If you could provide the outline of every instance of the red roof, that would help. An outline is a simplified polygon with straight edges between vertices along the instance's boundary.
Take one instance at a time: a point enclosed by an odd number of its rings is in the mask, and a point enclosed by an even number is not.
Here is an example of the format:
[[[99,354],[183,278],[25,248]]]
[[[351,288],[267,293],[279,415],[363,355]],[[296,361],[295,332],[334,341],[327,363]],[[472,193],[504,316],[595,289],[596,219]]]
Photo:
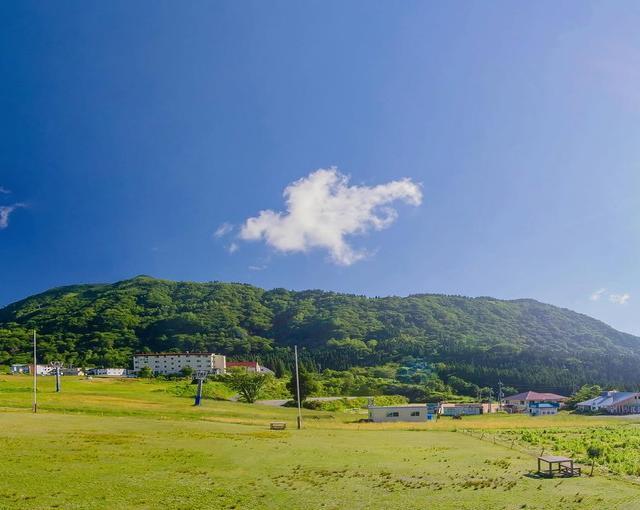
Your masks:
[[[567,400],[568,397],[552,393],[541,393],[530,391],[512,395],[504,398],[504,400],[534,401],[560,401]]]
[[[227,362],[226,365],[228,367],[251,367],[256,368],[258,367],[258,363],[254,361],[239,361],[237,362]]]

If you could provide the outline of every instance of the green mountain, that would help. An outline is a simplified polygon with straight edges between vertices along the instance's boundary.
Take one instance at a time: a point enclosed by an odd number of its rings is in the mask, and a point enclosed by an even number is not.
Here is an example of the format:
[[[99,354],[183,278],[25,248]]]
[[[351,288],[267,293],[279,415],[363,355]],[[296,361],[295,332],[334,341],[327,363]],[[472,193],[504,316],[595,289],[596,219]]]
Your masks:
[[[640,338],[618,331],[588,316],[528,299],[506,301],[486,297],[472,298],[442,295],[373,298],[313,290],[296,292],[283,289],[265,290],[245,284],[174,282],[143,276],[112,284],[78,285],[53,289],[0,309],[0,364],[29,360],[31,328],[38,330],[40,351],[44,361],[56,358],[79,364],[130,366],[132,352],[147,350],[156,351],[179,350],[220,352],[237,359],[257,358],[266,363],[290,363],[291,346],[298,345],[308,366],[341,370],[356,366],[381,366],[390,362],[430,364],[445,381],[453,376],[481,386],[495,386],[497,379],[515,387],[567,391],[586,382],[630,388],[640,384]]]

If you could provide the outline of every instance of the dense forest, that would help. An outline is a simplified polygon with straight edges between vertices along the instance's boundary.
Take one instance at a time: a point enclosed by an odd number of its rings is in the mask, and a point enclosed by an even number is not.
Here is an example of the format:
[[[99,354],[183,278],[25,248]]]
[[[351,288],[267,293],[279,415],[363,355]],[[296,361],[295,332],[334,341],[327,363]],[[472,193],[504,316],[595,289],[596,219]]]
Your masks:
[[[618,331],[590,317],[528,299],[506,301],[485,297],[473,298],[429,294],[404,297],[373,298],[313,290],[297,292],[280,289],[266,291],[246,284],[173,282],[143,276],[113,284],[79,285],[53,289],[0,309],[0,365],[30,360],[30,330],[37,329],[42,360],[58,359],[83,366],[130,366],[132,353],[139,351],[211,351],[225,354],[232,359],[257,359],[269,366],[290,367],[292,345],[299,345],[306,369],[318,371],[345,371],[365,367],[393,368],[395,376],[404,369],[405,381],[422,381],[426,376],[472,391],[481,386],[495,386],[498,380],[516,389],[569,391],[587,382],[632,389],[640,383],[640,338]]]

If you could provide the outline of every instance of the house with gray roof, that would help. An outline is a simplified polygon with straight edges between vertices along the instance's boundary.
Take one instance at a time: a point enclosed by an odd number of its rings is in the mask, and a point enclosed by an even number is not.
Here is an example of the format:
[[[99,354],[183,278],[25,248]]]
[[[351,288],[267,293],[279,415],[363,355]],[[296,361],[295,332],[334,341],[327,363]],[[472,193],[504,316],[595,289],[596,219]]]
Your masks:
[[[550,403],[555,405],[560,409],[568,398],[567,397],[553,393],[541,393],[533,391],[527,391],[525,392],[508,396],[503,399],[503,409],[510,413],[529,413],[532,406],[542,403]]]
[[[598,396],[583,402],[577,403],[576,410],[584,412],[593,412],[604,411],[613,414],[623,415],[628,414],[640,414],[640,393],[636,392],[622,392],[613,390],[603,392]]]

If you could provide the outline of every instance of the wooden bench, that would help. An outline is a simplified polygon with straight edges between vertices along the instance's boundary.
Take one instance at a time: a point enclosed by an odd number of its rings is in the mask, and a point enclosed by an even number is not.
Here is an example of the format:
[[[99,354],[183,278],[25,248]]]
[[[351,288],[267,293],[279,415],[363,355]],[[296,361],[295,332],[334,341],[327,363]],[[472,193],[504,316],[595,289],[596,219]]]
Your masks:
[[[285,430],[286,428],[286,423],[284,422],[271,422],[270,425],[270,429],[273,430]]]

